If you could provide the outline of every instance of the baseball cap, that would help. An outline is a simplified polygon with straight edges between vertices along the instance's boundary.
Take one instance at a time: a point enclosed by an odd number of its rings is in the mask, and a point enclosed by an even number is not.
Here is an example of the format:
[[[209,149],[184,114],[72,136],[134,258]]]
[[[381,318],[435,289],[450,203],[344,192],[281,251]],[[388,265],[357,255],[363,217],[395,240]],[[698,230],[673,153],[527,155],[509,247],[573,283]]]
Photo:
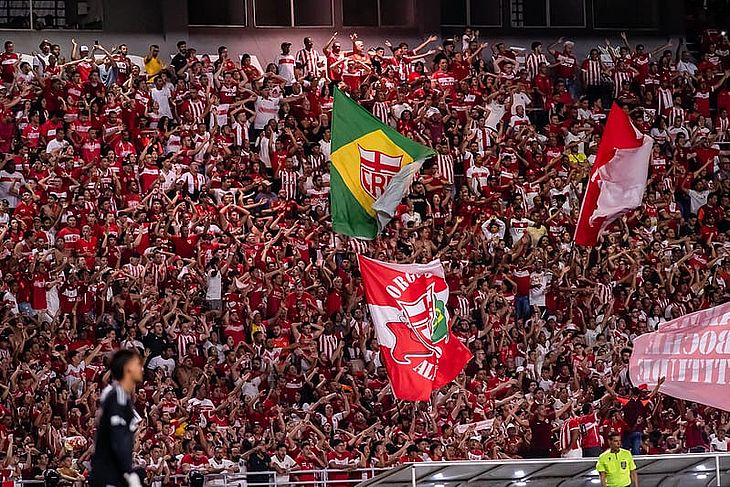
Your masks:
[[[88,46],[85,45],[81,45],[79,49],[80,49],[81,52],[86,51],[88,52],[89,50]]]

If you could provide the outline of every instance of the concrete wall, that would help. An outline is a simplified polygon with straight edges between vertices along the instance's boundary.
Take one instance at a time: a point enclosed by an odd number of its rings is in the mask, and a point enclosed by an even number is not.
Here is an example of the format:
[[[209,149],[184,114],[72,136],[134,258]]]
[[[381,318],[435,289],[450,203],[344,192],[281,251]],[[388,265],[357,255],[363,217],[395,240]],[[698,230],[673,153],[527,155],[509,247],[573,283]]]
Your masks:
[[[70,52],[70,38],[75,37],[79,43],[91,45],[97,40],[107,47],[127,43],[133,53],[144,55],[151,43],[160,44],[163,53],[175,53],[175,42],[185,40],[200,53],[215,52],[218,46],[225,44],[233,55],[247,52],[257,55],[262,63],[272,59],[278,53],[280,43],[286,39],[294,44],[293,50],[298,49],[304,36],[311,36],[318,47],[322,46],[334,30],[338,31],[343,47],[347,48],[349,42],[348,35],[356,29],[341,27],[341,2],[334,0],[335,28],[258,28],[252,27],[204,28],[188,27],[187,1],[206,1],[202,0],[104,0],[104,32],[58,31],[3,31],[0,36],[15,41],[18,50],[29,53],[38,49],[39,41],[45,38],[62,45],[65,52]],[[382,45],[385,38],[394,42],[404,41],[414,46],[430,33],[440,33],[440,5],[442,0],[414,0],[416,7],[412,26],[404,28],[357,29],[359,36],[370,46]],[[482,30],[484,39],[493,44],[500,41],[519,46],[528,46],[533,39],[549,43],[563,34],[577,41],[578,54],[582,55],[591,47],[601,42],[612,33],[556,30],[551,31],[537,30],[528,31],[505,28],[500,30]],[[632,41],[643,42],[650,47],[662,44],[667,36],[630,33]],[[253,0],[248,0],[248,23],[253,25]],[[681,0],[664,0],[669,4],[682,4]],[[671,30],[682,26],[671,24]]]

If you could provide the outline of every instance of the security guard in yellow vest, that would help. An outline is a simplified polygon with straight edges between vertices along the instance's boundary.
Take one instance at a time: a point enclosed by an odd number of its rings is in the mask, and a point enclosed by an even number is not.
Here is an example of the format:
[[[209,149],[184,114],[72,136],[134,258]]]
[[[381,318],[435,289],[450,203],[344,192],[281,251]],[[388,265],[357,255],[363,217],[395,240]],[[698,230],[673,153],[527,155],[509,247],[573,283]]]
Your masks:
[[[599,473],[602,487],[639,487],[637,471],[631,452],[625,449],[621,448],[621,436],[617,433],[611,433],[608,438],[609,444],[609,449],[602,453],[599,457],[597,462],[596,469]]]

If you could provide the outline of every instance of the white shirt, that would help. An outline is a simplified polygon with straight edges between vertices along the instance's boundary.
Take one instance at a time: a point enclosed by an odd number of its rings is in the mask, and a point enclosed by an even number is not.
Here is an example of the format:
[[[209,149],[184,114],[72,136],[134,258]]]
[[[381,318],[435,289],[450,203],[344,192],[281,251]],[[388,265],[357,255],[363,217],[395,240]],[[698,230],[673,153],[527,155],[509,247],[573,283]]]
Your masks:
[[[278,119],[278,114],[281,98],[268,98],[259,97],[256,101],[254,105],[255,114],[254,119],[254,129],[258,130],[262,130],[267,123],[272,119]]]
[[[496,237],[501,240],[503,239],[506,231],[506,224],[501,220],[497,218],[492,218],[482,223],[481,229],[487,241],[490,242]],[[494,224],[496,224],[498,228],[497,232],[492,233],[489,228]]]
[[[466,172],[466,176],[470,183],[470,187],[473,192],[477,194],[479,193],[480,188],[488,185],[488,178],[490,175],[489,169],[483,166],[471,166]]]
[[[496,103],[498,102],[494,101],[487,106],[490,111],[485,123],[486,127],[492,130],[497,131],[497,125],[502,119],[506,111],[504,104]]]
[[[550,283],[552,275],[548,272],[533,272],[531,275],[530,303],[539,306],[545,306],[545,294],[547,285]]]
[[[711,437],[711,450],[715,451],[728,452],[728,439],[726,436],[724,440],[720,440],[713,434]]]
[[[170,105],[169,100],[172,95],[171,90],[168,85],[165,85],[160,89],[154,86],[151,90],[151,96],[154,101],[158,103],[159,109],[158,113],[162,116],[166,116],[172,119],[172,113]]]
[[[694,76],[698,68],[697,67],[694,63],[690,62],[680,61],[677,65],[677,71],[681,73],[684,72],[688,73],[692,76]]]
[[[219,269],[211,269],[206,272],[208,279],[208,285],[206,295],[206,300],[222,300],[222,284],[221,273]]]
[[[289,86],[296,80],[294,70],[296,62],[295,57],[290,54],[280,54],[275,57],[274,62],[277,66],[279,75],[286,80],[286,85]]]
[[[688,190],[688,195],[690,198],[690,202],[691,204],[690,209],[691,213],[696,215],[699,208],[707,203],[708,197],[711,191],[707,190],[701,191],[697,191],[693,189]]]
[[[511,114],[514,115],[517,113],[517,107],[521,106],[526,109],[527,105],[531,104],[531,98],[525,93],[521,92],[517,92],[512,95],[512,99]]]
[[[17,194],[20,189],[26,182],[22,174],[17,169],[12,174],[3,169],[0,173],[0,200],[5,199],[8,201],[10,208],[15,208],[19,201]],[[15,194],[11,194],[11,187],[12,189]]]
[[[414,211],[413,214],[411,214],[407,212],[402,215],[401,216],[401,220],[403,224],[407,226],[408,222],[413,222],[415,226],[419,226],[421,223],[421,217],[419,213]]]
[[[280,468],[285,470],[289,470],[295,466],[296,462],[287,454],[282,460],[276,455],[271,456],[271,463],[276,465]],[[289,480],[289,474],[278,474],[277,472],[276,479],[277,484],[283,483],[287,483]]]
[[[16,297],[10,292],[5,292],[1,301],[9,303],[11,313],[16,315],[19,314],[19,309]]]
[[[151,370],[155,370],[160,367],[164,368],[167,374],[168,375],[173,376],[176,367],[176,363],[173,358],[165,359],[160,355],[153,357],[149,362],[147,367]]]
[[[319,143],[321,150],[322,154],[324,154],[325,158],[326,161],[330,160],[331,154],[331,140],[326,142],[323,138]]]
[[[63,140],[59,141],[54,138],[48,142],[46,149],[46,153],[52,153],[54,150],[67,148],[66,147],[70,144],[65,140]]]

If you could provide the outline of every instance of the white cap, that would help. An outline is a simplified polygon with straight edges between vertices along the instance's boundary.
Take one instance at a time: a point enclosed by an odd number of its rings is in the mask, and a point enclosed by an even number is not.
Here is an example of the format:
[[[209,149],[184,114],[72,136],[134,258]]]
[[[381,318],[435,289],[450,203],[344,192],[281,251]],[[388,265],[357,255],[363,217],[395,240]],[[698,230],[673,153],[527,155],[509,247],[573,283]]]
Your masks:
[[[81,45],[79,49],[81,50],[79,51],[89,51],[89,47],[85,45]]]

